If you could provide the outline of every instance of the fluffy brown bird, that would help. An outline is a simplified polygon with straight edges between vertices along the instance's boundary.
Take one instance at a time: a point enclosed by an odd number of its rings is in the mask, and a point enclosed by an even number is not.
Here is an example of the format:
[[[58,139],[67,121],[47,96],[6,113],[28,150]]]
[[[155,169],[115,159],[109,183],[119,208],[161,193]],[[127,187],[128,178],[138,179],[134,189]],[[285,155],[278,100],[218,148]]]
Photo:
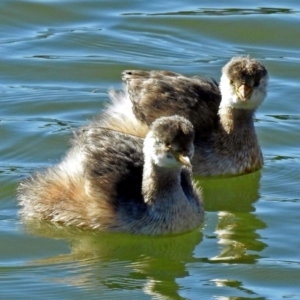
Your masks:
[[[268,73],[265,67],[259,61],[246,57],[233,57],[223,68],[219,87],[214,81],[196,77],[186,77],[180,74],[167,71],[142,71],[132,70],[123,72],[123,79],[126,85],[123,92],[118,93],[112,90],[110,93],[111,101],[106,111],[99,116],[98,124],[124,132],[134,134],[142,137],[146,135],[150,124],[156,119],[162,116],[180,115],[191,121],[195,129],[195,154],[192,162],[194,174],[206,176],[235,175],[256,171],[263,166],[263,158],[254,127],[254,114],[259,105],[264,101],[267,91]]]
[[[25,220],[35,219],[48,221],[90,229],[153,235],[164,234],[176,234],[192,230],[199,226],[203,220],[203,207],[200,192],[192,182],[190,168],[190,160],[193,154],[193,146],[194,132],[192,124],[182,117],[176,116],[158,118],[151,125],[145,139],[99,127],[94,123],[80,130],[76,136],[72,147],[60,164],[54,166],[43,172],[38,173],[20,183],[18,190],[18,196],[19,202],[22,207],[20,213]]]

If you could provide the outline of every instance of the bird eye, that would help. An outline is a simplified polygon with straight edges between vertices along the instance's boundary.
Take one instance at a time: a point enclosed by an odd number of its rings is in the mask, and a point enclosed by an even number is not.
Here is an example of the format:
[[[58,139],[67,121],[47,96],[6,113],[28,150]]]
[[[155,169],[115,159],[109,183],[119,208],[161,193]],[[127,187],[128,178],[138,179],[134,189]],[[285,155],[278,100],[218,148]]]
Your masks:
[[[233,85],[233,80],[230,80],[230,84]]]
[[[254,87],[257,87],[259,85],[260,81],[258,80],[257,79],[254,83]]]

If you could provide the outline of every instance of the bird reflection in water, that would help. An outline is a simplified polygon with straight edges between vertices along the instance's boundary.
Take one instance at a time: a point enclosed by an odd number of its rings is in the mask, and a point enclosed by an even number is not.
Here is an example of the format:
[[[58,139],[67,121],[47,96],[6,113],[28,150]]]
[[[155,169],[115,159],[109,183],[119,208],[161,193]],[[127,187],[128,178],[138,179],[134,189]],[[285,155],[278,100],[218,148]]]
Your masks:
[[[265,228],[266,224],[259,219],[255,213],[255,203],[259,198],[259,192],[261,172],[259,171],[247,175],[225,178],[202,178],[198,177],[197,180],[202,187],[205,205],[205,209],[208,215],[207,221],[213,224],[211,230],[208,226],[206,235],[215,239],[219,245],[219,249],[215,249],[214,255],[207,260],[211,261],[215,261],[219,260],[229,262],[254,263],[260,257],[258,253],[266,247],[265,243],[261,241],[260,236],[257,231]],[[210,221],[210,218],[214,218],[213,222]],[[202,244],[201,248],[206,248]]]
[[[206,283],[208,279],[211,284],[219,284],[218,274],[206,274],[203,268],[206,264],[241,263],[255,264],[256,260],[260,258],[259,254],[267,245],[261,241],[258,231],[267,226],[255,215],[255,203],[259,197],[259,185],[261,173],[256,172],[251,174],[237,177],[225,178],[195,178],[201,183],[207,214],[205,227],[186,234],[169,237],[158,237],[138,236],[126,234],[84,231],[46,223],[32,224],[27,224],[29,232],[44,237],[62,239],[69,243],[71,250],[69,254],[55,256],[31,262],[45,267],[57,264],[66,269],[67,276],[60,282],[86,289],[100,290],[101,293],[126,290],[134,291],[155,297],[165,297],[173,299],[181,299],[181,291],[184,286],[185,279],[192,277],[203,278]],[[239,290],[242,284],[222,280],[223,285],[229,284],[231,288]],[[193,271],[191,276],[191,267]]]
[[[73,285],[80,288],[98,290],[104,295],[108,291],[111,298],[113,291],[130,290],[133,294],[134,291],[155,297],[166,297],[170,299],[181,299],[179,295],[180,289],[177,279],[190,276],[186,266],[194,261],[193,252],[196,246],[201,244],[202,238],[202,228],[182,235],[163,237],[140,236],[121,233],[113,233],[85,231],[38,221],[27,223],[27,229],[30,233],[43,237],[61,239],[68,242],[71,249],[71,253],[37,260],[29,263],[46,269],[54,264],[65,270],[63,278],[51,278],[61,284]]]

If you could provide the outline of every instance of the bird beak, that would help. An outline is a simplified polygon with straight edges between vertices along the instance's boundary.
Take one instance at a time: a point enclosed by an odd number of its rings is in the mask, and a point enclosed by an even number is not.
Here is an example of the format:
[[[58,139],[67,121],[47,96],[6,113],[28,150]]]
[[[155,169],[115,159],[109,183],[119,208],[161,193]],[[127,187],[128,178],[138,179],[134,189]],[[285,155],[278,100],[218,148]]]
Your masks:
[[[176,159],[178,161],[184,165],[190,167],[192,167],[190,159],[188,156],[185,156],[179,153],[175,153],[177,154],[174,153],[174,156]]]
[[[184,156],[182,153],[178,152],[171,148],[170,149],[170,150],[176,160],[182,164],[191,168],[192,168],[192,165],[189,157],[188,156]]]
[[[249,85],[243,84],[239,86],[236,90],[236,92],[238,96],[242,101],[246,101],[247,100],[251,97],[253,90],[253,88],[248,86]]]

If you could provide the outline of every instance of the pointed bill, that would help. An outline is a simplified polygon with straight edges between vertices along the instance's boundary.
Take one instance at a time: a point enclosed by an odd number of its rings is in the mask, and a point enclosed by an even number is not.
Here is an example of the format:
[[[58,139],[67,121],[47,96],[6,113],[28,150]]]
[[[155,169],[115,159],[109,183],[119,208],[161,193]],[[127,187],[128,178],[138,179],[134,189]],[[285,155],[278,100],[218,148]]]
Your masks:
[[[251,97],[253,90],[252,88],[245,84],[243,84],[237,88],[236,91],[237,94],[242,101],[246,101],[247,100]]]
[[[179,154],[176,159],[184,165],[190,167],[192,167],[190,159],[188,156],[185,156],[181,154]]]

